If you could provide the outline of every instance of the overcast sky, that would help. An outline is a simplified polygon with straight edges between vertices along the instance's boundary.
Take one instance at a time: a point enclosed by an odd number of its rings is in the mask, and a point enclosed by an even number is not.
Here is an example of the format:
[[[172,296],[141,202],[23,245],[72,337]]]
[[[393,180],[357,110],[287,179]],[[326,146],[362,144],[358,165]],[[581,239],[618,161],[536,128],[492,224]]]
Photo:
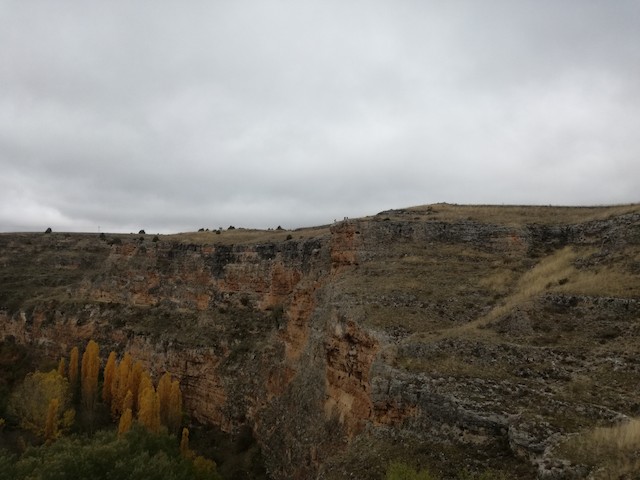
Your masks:
[[[32,230],[137,232],[164,233],[221,227],[298,227],[330,223],[336,218],[366,216],[383,210],[437,202],[468,203],[593,205],[640,201],[640,0],[328,0],[128,1],[0,0],[0,231]]]

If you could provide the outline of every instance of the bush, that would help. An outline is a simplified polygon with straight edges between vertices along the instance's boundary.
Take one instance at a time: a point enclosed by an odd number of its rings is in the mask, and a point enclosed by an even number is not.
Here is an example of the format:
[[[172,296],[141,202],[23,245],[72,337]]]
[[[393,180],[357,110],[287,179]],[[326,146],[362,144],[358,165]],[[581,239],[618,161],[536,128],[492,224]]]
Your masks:
[[[46,234],[48,234],[52,233],[52,230],[49,226],[45,231]]]
[[[386,480],[436,480],[427,470],[418,471],[404,463],[398,462],[394,462],[389,465],[386,474]]]
[[[142,229],[137,233],[140,235],[145,235],[146,233],[144,229]]]
[[[120,479],[180,480],[195,479],[220,480],[214,463],[201,457],[194,462],[181,456],[175,438],[167,435],[153,435],[140,428],[135,428],[119,438],[115,431],[100,431],[90,439],[78,437],[65,437],[47,447],[45,446],[29,449],[17,462],[15,457],[0,455],[0,465],[3,475],[9,472],[9,476],[1,478],[25,479],[60,480],[71,478],[83,478],[95,480]]]

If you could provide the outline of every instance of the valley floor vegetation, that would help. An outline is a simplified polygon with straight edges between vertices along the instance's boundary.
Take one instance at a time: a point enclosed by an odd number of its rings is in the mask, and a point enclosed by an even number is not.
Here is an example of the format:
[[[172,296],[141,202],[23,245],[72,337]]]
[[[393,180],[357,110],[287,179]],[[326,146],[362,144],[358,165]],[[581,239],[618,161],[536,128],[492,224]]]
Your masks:
[[[0,358],[3,372],[13,370],[15,374],[4,376],[0,386],[0,406],[4,415],[0,421],[0,478],[53,480],[70,478],[117,479],[221,479],[214,461],[196,454],[189,446],[189,430],[183,427],[182,393],[178,381],[167,372],[160,377],[155,385],[148,371],[127,352],[118,362],[116,352],[111,352],[102,369],[98,343],[90,340],[80,358],[79,348],[74,347],[67,358],[61,358],[57,367],[48,371],[33,371],[25,353],[17,345],[4,342],[0,348]]]

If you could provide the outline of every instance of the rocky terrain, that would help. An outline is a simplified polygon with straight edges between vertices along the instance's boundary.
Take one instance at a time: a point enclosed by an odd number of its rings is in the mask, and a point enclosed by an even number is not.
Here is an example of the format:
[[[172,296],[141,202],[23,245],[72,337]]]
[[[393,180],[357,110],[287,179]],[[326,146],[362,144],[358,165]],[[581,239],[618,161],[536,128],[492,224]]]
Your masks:
[[[55,358],[93,337],[104,352],[129,350],[159,375],[167,369],[181,380],[189,418],[234,433],[249,428],[262,449],[271,478],[382,478],[390,461],[401,461],[453,479],[462,472],[504,471],[508,478],[595,478],[604,471],[624,473],[635,467],[635,452],[604,460],[591,434],[600,427],[620,425],[640,414],[640,206],[589,208],[459,206],[442,204],[391,211],[314,229],[258,231],[240,229],[177,235],[0,234],[0,339],[28,345],[44,357]]]

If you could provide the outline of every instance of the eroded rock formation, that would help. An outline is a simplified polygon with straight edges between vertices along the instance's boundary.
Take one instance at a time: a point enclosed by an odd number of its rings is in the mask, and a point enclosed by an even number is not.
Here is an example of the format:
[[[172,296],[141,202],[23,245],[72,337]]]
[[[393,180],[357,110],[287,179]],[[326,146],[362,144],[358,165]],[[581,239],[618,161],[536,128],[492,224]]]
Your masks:
[[[0,235],[1,294],[0,299],[0,336],[36,347],[40,354],[54,358],[93,337],[104,352],[129,350],[158,375],[167,370],[180,379],[190,418],[231,432],[248,425],[265,451],[269,472],[277,478],[365,478],[380,475],[399,441],[425,461],[449,469],[458,461],[471,468],[501,465],[518,471],[521,479],[547,475],[570,478],[576,470],[553,455],[558,439],[586,426],[640,413],[629,382],[640,380],[640,365],[633,340],[640,335],[639,286],[592,287],[597,275],[615,282],[636,278],[640,270],[640,214],[636,212],[566,224],[542,224],[526,220],[505,223],[468,219],[437,219],[433,210],[386,212],[373,218],[341,222],[308,238],[238,243],[217,242],[215,233],[195,244],[162,237],[157,243],[132,235],[110,245],[96,235]],[[565,264],[544,271],[547,284],[528,290],[518,287],[518,281],[552,255]],[[370,471],[360,477],[349,453],[370,459]],[[607,390],[590,393],[611,368],[619,377],[616,384],[606,381]],[[450,461],[415,445],[445,445]],[[558,252],[567,247],[574,249],[566,261]]]

